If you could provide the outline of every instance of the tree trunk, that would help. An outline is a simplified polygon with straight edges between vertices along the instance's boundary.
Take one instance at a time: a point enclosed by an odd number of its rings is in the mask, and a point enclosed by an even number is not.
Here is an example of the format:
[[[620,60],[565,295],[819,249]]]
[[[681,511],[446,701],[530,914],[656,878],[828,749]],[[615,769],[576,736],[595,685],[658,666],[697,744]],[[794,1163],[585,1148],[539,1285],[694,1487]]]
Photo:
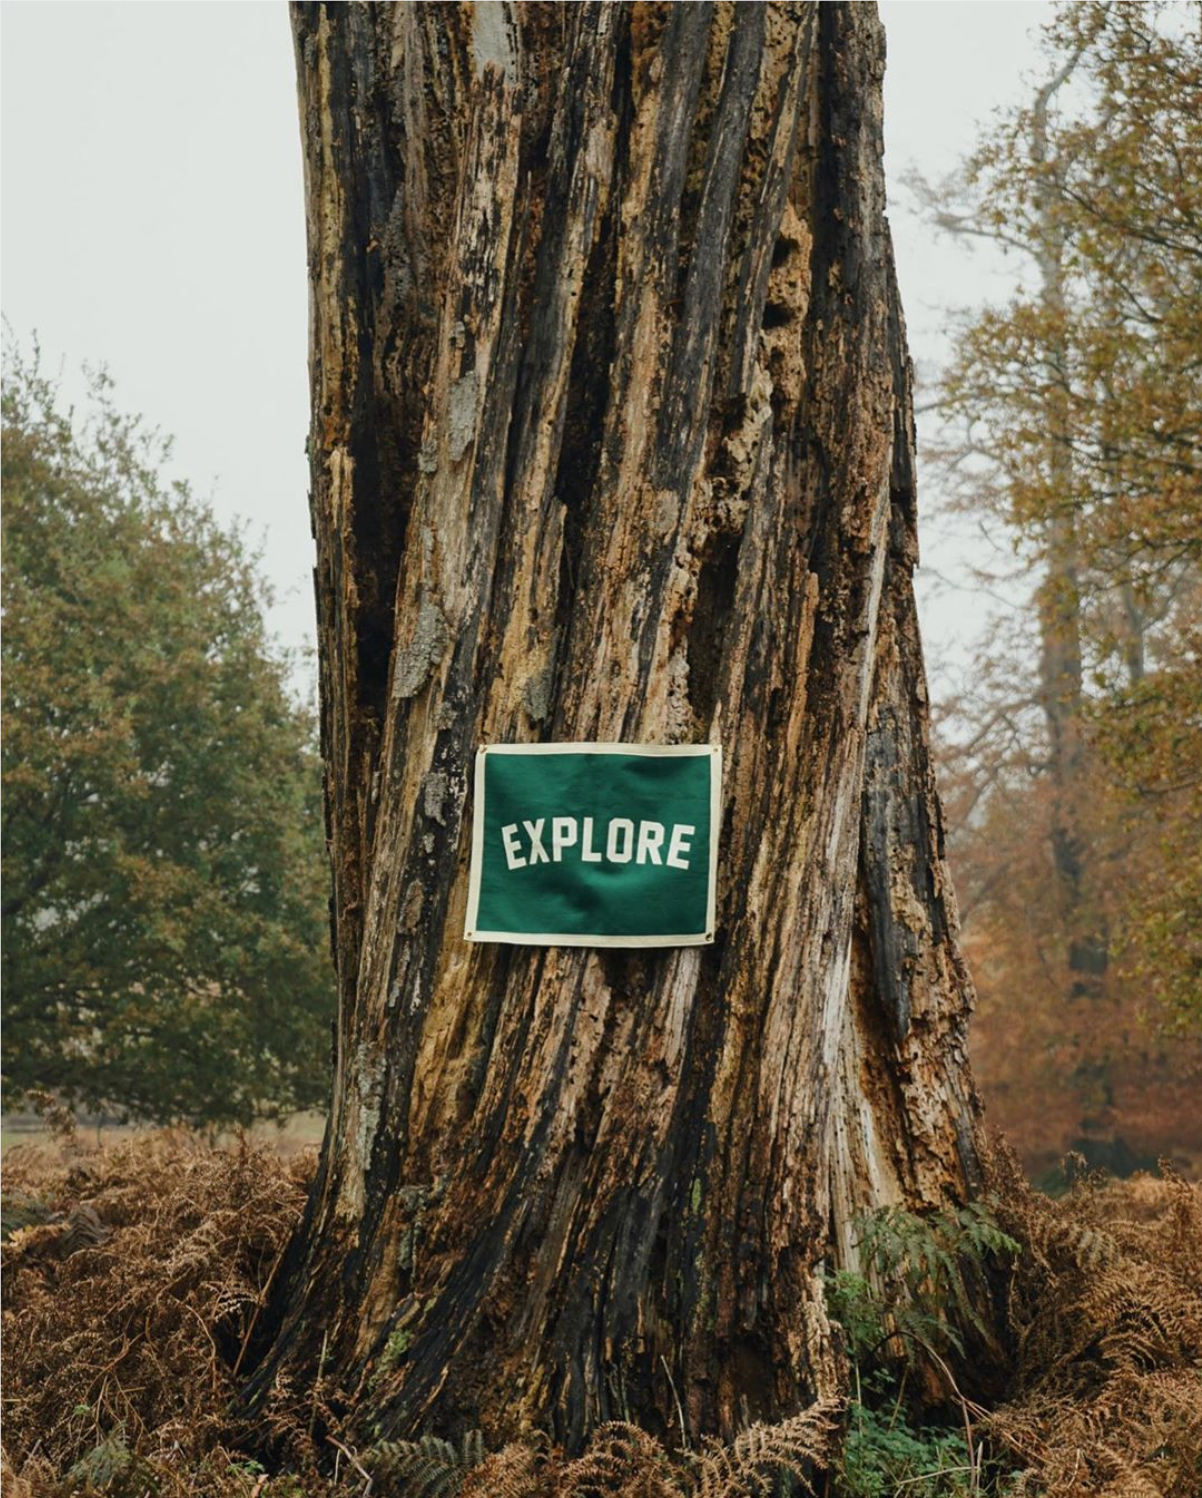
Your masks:
[[[1071,373],[1065,292],[1065,236],[1049,185],[1037,182],[1035,204],[1040,226],[1036,250],[1040,296],[1051,333],[1041,373],[1046,382],[1047,473],[1052,501],[1044,533],[1044,575],[1035,593],[1040,640],[1040,696],[1048,737],[1048,766],[1052,788],[1050,844],[1068,942],[1066,954],[1072,997],[1098,997],[1107,963],[1107,943],[1093,907],[1086,815],[1086,748],[1082,724],[1084,674],[1081,625],[1080,548],[1077,531],[1077,501],[1069,404]],[[1054,97],[1072,76],[1079,59],[1078,53],[1038,91],[1032,110],[1031,161],[1038,174],[1049,167],[1048,116]]]
[[[597,1421],[629,1415],[669,1432],[682,1412],[689,1437],[788,1412],[840,1381],[820,1291],[823,1266],[852,1261],[855,1214],[879,1204],[961,1201],[976,1182],[976,1108],[963,1043],[971,989],[960,960],[928,753],[927,701],[910,578],[916,555],[910,379],[883,199],[881,123],[882,29],[870,5],[784,4],[306,5],[295,9],[312,285],[312,491],[339,1011],[332,1111],[309,1211],[280,1278],[272,1335],[254,1388],[317,1358],[379,1435],[481,1428],[492,1442],[539,1424],[574,1446]],[[463,939],[471,809],[468,769],[477,743],[527,741],[721,742],[726,763],[716,943],[654,952],[466,945]]]

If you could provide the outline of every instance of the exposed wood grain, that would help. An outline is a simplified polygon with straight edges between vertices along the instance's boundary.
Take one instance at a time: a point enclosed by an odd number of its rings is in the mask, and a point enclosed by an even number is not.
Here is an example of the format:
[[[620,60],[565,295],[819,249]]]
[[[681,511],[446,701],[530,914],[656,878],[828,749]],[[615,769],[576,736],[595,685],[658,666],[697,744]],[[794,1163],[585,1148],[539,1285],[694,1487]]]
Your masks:
[[[669,1430],[679,1393],[691,1436],[791,1410],[840,1379],[819,1290],[822,1265],[854,1259],[853,1214],[879,1203],[960,1200],[974,1184],[976,1108],[963,1045],[971,989],[959,958],[929,757],[926,699],[911,582],[916,555],[910,379],[884,206],[881,154],[882,30],[866,4],[295,6],[313,301],[312,489],[340,1017],[332,1112],[314,1197],[286,1266],[254,1395],[322,1338],[366,1430],[399,1434],[480,1426],[495,1440],[540,1423],[575,1445],[595,1422],[630,1414]],[[717,942],[660,953],[472,946],[464,943],[471,751],[478,742],[541,740],[721,741],[727,762]]]

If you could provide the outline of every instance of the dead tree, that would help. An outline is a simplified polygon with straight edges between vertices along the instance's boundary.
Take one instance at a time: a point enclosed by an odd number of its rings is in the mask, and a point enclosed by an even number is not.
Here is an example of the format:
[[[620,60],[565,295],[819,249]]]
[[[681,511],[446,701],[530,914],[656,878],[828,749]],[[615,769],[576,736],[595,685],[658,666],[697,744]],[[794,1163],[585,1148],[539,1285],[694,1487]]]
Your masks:
[[[839,1381],[820,1285],[823,1266],[852,1260],[854,1216],[881,1203],[940,1204],[971,1193],[977,1168],[976,1104],[964,1053],[970,986],[960,959],[928,749],[927,700],[910,577],[917,557],[910,376],[885,209],[881,133],[882,29],[872,6],[856,4],[493,4],[303,5],[295,8],[311,283],[312,495],[339,1013],[331,1114],[312,1201],[279,1283],[257,1390],[299,1359],[351,1394],[365,1428],[390,1435],[480,1427],[492,1441],[537,1424],[575,1445],[596,1421],[627,1415],[693,1434],[788,1412]],[[528,741],[720,742],[726,762],[716,942],[706,947],[641,951],[467,945],[463,939],[473,752],[479,743]]]

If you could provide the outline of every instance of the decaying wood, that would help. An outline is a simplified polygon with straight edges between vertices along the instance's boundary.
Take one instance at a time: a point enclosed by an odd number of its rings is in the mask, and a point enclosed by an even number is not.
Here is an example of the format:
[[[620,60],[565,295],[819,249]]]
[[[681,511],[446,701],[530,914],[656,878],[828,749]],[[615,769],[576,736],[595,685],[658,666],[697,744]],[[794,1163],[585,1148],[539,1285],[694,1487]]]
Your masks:
[[[312,488],[339,1011],[333,1107],[310,1212],[280,1277],[275,1332],[254,1391],[326,1342],[330,1371],[377,1434],[481,1427],[492,1441],[541,1424],[573,1444],[597,1421],[630,1415],[673,1432],[679,1399],[690,1437],[790,1411],[840,1379],[819,1287],[823,1265],[854,1260],[853,1216],[876,1203],[962,1200],[976,1174],[976,1110],[963,1047],[970,987],[960,962],[928,754],[927,705],[910,581],[916,557],[911,390],[880,172],[883,36],[872,6],[854,4],[306,5],[295,8],[312,286]],[[720,741],[726,758],[717,939],[713,947],[633,952],[469,946],[462,939],[471,807],[467,770],[478,742],[552,740]]]

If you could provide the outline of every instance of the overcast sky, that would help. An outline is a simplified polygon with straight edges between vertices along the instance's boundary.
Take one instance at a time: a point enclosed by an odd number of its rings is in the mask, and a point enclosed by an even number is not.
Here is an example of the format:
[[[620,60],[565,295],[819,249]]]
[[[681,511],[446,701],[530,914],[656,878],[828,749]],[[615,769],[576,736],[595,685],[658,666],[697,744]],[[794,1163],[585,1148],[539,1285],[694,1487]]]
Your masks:
[[[80,363],[106,364],[115,379],[119,403],[175,437],[175,467],[227,517],[242,516],[264,543],[266,568],[280,596],[272,623],[285,644],[313,642],[310,536],[306,500],[306,289],[301,167],[288,21],[283,0],[244,0],[240,3],[43,3],[9,0],[2,7],[2,309],[23,342],[36,329],[48,369],[62,369],[66,390],[78,391]],[[936,236],[904,207],[900,176],[912,165],[935,179],[952,168],[991,111],[1014,103],[1039,64],[1033,36],[1046,4],[969,0],[887,0],[886,157],[901,288],[915,359],[921,370],[939,364],[949,310],[1004,294],[1014,267]],[[980,599],[932,587],[933,572],[954,572],[963,555],[928,522],[922,536],[926,570],[920,589],[928,659],[934,668],[961,648],[985,614]]]

